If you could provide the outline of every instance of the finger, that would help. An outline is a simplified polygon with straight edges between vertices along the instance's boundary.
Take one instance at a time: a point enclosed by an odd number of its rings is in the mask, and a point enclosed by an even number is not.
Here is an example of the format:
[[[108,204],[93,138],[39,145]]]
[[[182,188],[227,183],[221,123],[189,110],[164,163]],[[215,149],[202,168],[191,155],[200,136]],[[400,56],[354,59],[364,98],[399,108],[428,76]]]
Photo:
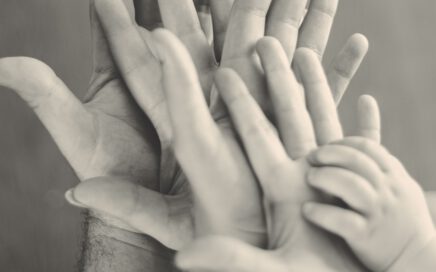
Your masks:
[[[273,256],[264,251],[234,239],[225,237],[208,237],[196,241],[183,250],[178,253],[176,259],[176,263],[179,268],[188,271],[234,271],[241,272],[264,271],[284,272],[289,270],[285,266],[278,262]]]
[[[304,156],[316,146],[316,141],[311,119],[306,109],[305,101],[299,84],[290,68],[287,57],[280,43],[275,38],[264,38],[258,42],[257,47],[266,76],[269,88],[270,96],[278,125],[280,136],[286,148],[288,155],[294,159]]]
[[[309,8],[304,21],[301,27],[299,39],[297,47],[302,47],[309,48],[314,51],[321,60],[327,45],[338,4],[338,0],[311,0]]]
[[[201,1],[194,1],[201,27],[201,28],[205,35],[209,44],[212,44],[213,40],[213,25],[211,13],[210,8],[208,1],[209,0],[203,0]]]
[[[97,14],[95,8],[94,0],[90,0],[90,14],[91,28],[92,44],[93,66],[93,73],[89,88],[84,98],[84,102],[88,102],[92,100],[92,99],[101,88],[105,84],[114,77],[117,71],[112,55],[110,51],[108,42],[105,36]]]
[[[223,53],[223,61],[243,57],[251,56],[254,52],[256,43],[265,33],[265,23],[266,15],[272,0],[236,0],[233,6],[228,27]]]
[[[230,15],[234,0],[210,0],[210,5],[213,23],[213,32],[215,53],[216,59],[220,60],[221,58],[228,26]]]
[[[162,23],[158,2],[157,0],[134,0],[134,5],[136,12],[136,20],[139,25],[149,30],[152,30],[158,27],[161,27]]]
[[[366,179],[377,188],[379,189],[382,172],[377,163],[371,158],[357,149],[346,146],[338,145],[334,145],[324,146],[315,151],[308,156],[308,162],[315,166],[326,166],[339,167],[355,173]]]
[[[334,101],[322,66],[315,53],[308,49],[301,48],[297,50],[295,57],[295,64],[305,90],[306,96],[306,101],[312,120],[315,131],[318,144],[321,145],[327,144],[333,141],[343,138],[343,133]]]
[[[335,100],[337,104],[339,104],[351,81],[356,73],[368,51],[368,42],[365,36],[359,34],[355,34],[351,36],[343,48],[336,57],[335,57],[327,71],[327,77]]]
[[[369,214],[373,208],[376,197],[376,192],[370,183],[360,176],[354,173],[344,169],[331,167],[323,167],[319,168],[312,168],[308,175],[308,183],[313,187],[327,194],[341,199],[354,210],[365,214]]]
[[[194,4],[192,0],[159,0],[159,4],[165,28],[173,32],[182,42],[188,50],[198,71],[207,74],[209,74],[204,72],[211,71],[215,65],[215,61],[212,50],[202,29]],[[209,98],[210,84],[211,80],[204,80],[200,78],[202,81],[202,86],[207,98]]]
[[[369,139],[364,138],[360,137],[348,137],[334,144],[339,144],[356,149],[362,152],[368,156],[377,163],[380,168],[384,171],[388,171],[392,169],[398,169],[399,161],[394,157],[382,146],[378,143]]]
[[[153,32],[153,36],[159,44],[159,51],[158,52],[162,62],[163,76],[163,84],[169,111],[173,132],[173,146],[176,155],[194,190],[201,199],[206,199],[206,203],[215,203],[211,200],[216,198],[210,190],[210,185],[204,180],[210,175],[209,168],[199,169],[200,164],[191,162],[201,160],[208,161],[215,161],[217,154],[220,150],[216,151],[222,141],[222,137],[210,114],[198,80],[194,65],[186,49],[176,37],[167,30],[160,29]]]
[[[359,98],[357,110],[358,114],[358,136],[365,137],[363,138],[369,139],[377,143],[381,143],[381,123],[380,112],[378,104],[376,100],[372,96],[364,95]]]
[[[306,219],[312,223],[326,230],[343,238],[348,241],[353,241],[361,238],[365,231],[367,226],[367,222],[364,217],[355,212],[337,207],[323,204],[313,203],[306,203],[303,208],[303,213]]]
[[[90,0],[90,12],[92,35],[93,46],[94,66],[94,72],[98,74],[106,71],[110,69],[115,69],[115,65],[113,61],[108,42],[105,36],[96,11],[95,6],[95,0]]]
[[[179,237],[175,237],[178,233],[172,233],[171,227],[176,223],[182,223],[172,221],[174,218],[169,217],[171,213],[170,208],[180,211],[190,209],[189,203],[181,201],[175,197],[171,198],[141,186],[136,183],[124,178],[104,177],[89,180],[82,182],[78,186],[67,193],[67,196],[84,207],[115,218],[140,233],[144,233],[153,237],[169,248],[181,248],[184,243],[188,241],[191,237],[184,237],[185,241]],[[186,216],[185,221],[189,223],[190,219],[188,214],[180,214],[180,217]]]
[[[265,195],[271,199],[276,199],[280,196],[276,194],[282,195],[285,184],[281,184],[282,179],[270,177],[272,173],[277,174],[285,163],[289,161],[279,139],[273,130],[271,125],[254,99],[249,93],[244,83],[234,71],[229,69],[222,69],[217,72],[215,79],[215,83],[224,101],[227,106],[237,131],[242,140],[244,146],[253,167],[261,182]],[[273,181],[266,184],[261,181]]]
[[[142,108],[153,123],[159,135],[161,142],[169,142],[171,131],[168,123],[167,110],[164,102],[165,100],[164,95],[161,90],[161,76],[160,65],[156,57],[151,50],[152,46],[148,31],[142,28],[142,35],[138,30],[136,23],[132,20],[126,7],[121,0],[95,0],[97,11],[107,38],[108,38],[113,54],[122,75],[126,83],[138,104]]]
[[[71,92],[68,88],[47,65],[37,60],[24,57],[17,57],[0,59],[0,85],[12,89],[32,108],[49,132],[66,158],[67,158],[74,169],[86,169],[84,163],[91,158],[77,157],[78,153],[92,155],[85,153],[90,150],[94,150],[95,140],[94,121],[92,115],[86,111],[82,104]],[[83,178],[82,173],[77,173],[81,179]]]
[[[267,21],[266,32],[267,35],[277,38],[284,48],[290,62],[291,62],[294,54],[297,43],[300,24],[305,14],[305,9],[307,4],[307,0],[276,0],[272,2]]]
[[[153,32],[153,36],[158,42],[160,46],[158,52],[162,62],[164,88],[170,111],[173,126],[177,138],[175,139],[187,144],[192,143],[196,145],[200,143],[207,143],[207,139],[211,137],[219,134],[218,130],[210,114],[204,97],[201,89],[196,71],[189,54],[186,49],[176,37],[168,31],[159,29]],[[191,138],[195,135],[195,139]]]
[[[164,25],[167,29],[173,32],[176,36],[180,37],[184,35],[192,35],[200,33],[203,33],[201,27],[197,12],[195,8],[194,1],[190,0],[158,0]]]

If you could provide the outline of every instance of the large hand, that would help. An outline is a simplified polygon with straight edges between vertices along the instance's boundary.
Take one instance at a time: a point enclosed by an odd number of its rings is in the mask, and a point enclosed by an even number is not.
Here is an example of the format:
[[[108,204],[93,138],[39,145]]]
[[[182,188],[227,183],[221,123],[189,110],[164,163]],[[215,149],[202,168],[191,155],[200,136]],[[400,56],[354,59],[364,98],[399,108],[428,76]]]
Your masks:
[[[189,219],[182,219],[188,212],[189,195],[177,195],[178,190],[163,191],[177,196],[165,197],[113,178],[108,180],[102,179],[94,180],[84,183],[75,190],[75,198],[87,206],[120,218],[134,228],[161,240],[169,235],[186,239],[191,235],[186,224],[180,224],[180,220],[190,223]],[[225,46],[228,58],[237,62],[238,54],[242,54],[242,65],[238,72],[248,75],[249,79],[264,81],[262,74],[256,69],[251,69],[253,62],[257,65],[256,57],[251,52],[256,40],[265,35],[265,21],[269,22],[270,35],[274,35],[286,44],[287,51],[292,52],[296,45],[298,32],[293,29],[288,33],[288,21],[301,13],[304,8],[298,1],[275,1],[267,20],[252,12],[261,1],[240,1],[233,10]],[[150,52],[149,48],[143,41],[152,46],[149,33],[138,29],[136,24],[126,15],[125,9],[119,0],[98,1],[99,13],[112,44],[112,48],[119,56],[128,56],[133,64],[125,63],[121,57],[118,62],[121,68],[130,72],[126,76],[128,84],[141,106],[147,112],[148,95],[143,92],[143,86],[156,78],[148,78],[141,66],[141,62],[146,62],[155,57],[143,52]],[[254,186],[255,179],[243,158],[243,154],[229,125],[229,120],[216,98],[212,111],[225,135],[225,140],[231,147],[228,156],[237,162],[233,166],[245,180],[234,187],[229,178],[228,192],[223,192],[220,197],[229,199],[229,205],[233,207],[227,219],[240,223],[232,228],[234,233],[254,243],[262,243],[265,232],[265,223],[262,219],[262,211],[260,204],[259,193]],[[203,93],[207,98],[211,88],[213,72],[217,66],[213,53],[213,48],[208,44],[207,39],[202,31],[192,1],[159,0],[164,24],[180,37],[190,52],[200,76]],[[354,36],[335,60],[330,75],[332,89],[341,94],[354,74],[367,50],[367,41],[360,36]],[[325,46],[331,25],[332,18],[319,11],[335,9],[337,1],[313,1],[302,28],[300,44],[317,48],[320,54]],[[215,33],[215,53],[220,56],[221,38],[226,31],[228,11],[233,1],[216,0],[211,2]],[[166,167],[161,174],[166,176],[165,180],[170,184],[177,183],[176,189],[184,186],[185,177],[174,168]],[[209,140],[210,136],[206,134],[202,141],[192,141],[188,135],[185,139],[194,150],[203,149],[197,143]],[[193,121],[185,120],[189,123],[177,133],[189,132]],[[158,201],[162,204],[173,203],[177,204],[164,205],[151,209],[149,204]],[[178,61],[164,57],[169,67]],[[268,9],[269,1],[263,1],[263,14]],[[202,153],[207,151],[200,151],[196,155],[198,160],[203,160]],[[167,108],[162,97],[161,103],[156,108]],[[325,27],[314,28],[321,21],[325,22]],[[238,207],[246,207],[247,211],[241,214]],[[192,118],[192,112],[182,116],[186,119]],[[187,103],[183,96],[176,103]],[[221,144],[221,140],[212,138],[215,144]],[[187,211],[180,215],[175,212],[181,209]],[[165,244],[177,244],[164,239]],[[257,86],[254,91],[265,92]],[[162,146],[167,146],[169,141],[163,141]],[[283,9],[291,11],[283,14]],[[153,92],[159,97],[159,91]],[[293,5],[299,7],[294,10]]]
[[[266,209],[269,219],[269,252],[229,238],[206,238],[195,242],[179,255],[178,262],[181,268],[195,271],[365,271],[340,240],[330,236],[306,222],[301,213],[302,206],[307,200],[322,199],[306,185],[306,174],[309,168],[306,156],[315,147],[342,138],[342,130],[328,84],[316,55],[306,49],[299,50],[296,55],[296,65],[304,87],[305,99],[293,74],[286,64],[286,56],[277,41],[266,39],[259,43],[259,51],[268,80],[275,116],[279,121],[279,138],[241,80],[231,70],[224,70],[217,77],[216,84],[229,110],[236,128],[241,138],[251,164],[259,180],[265,197]],[[375,139],[379,139],[378,108],[372,99],[362,98],[360,108],[362,113],[360,126],[362,135],[373,135]],[[217,181],[208,188],[213,193],[217,192],[223,183]],[[208,163],[216,168],[221,167],[220,160]],[[206,167],[197,161],[197,173]]]
[[[144,59],[150,51],[141,49],[141,54],[135,54],[135,58],[130,58],[118,50],[109,51],[107,36],[103,32],[92,0],[91,13],[95,62],[93,78],[84,103],[80,102],[68,89],[49,67],[38,61],[26,58],[6,58],[0,60],[0,84],[16,91],[35,111],[52,136],[58,146],[81,180],[103,176],[116,177],[123,177],[123,182],[127,181],[131,184],[139,184],[151,194],[155,192],[175,190],[179,192],[183,190],[182,186],[174,188],[173,184],[164,183],[164,178],[160,174],[160,161],[171,163],[161,164],[170,173],[172,163],[166,155],[165,148],[169,133],[165,129],[170,127],[165,114],[167,108],[153,107],[161,102],[160,65],[156,58]],[[149,201],[158,201],[158,205],[149,205],[158,207],[152,211],[158,213],[165,199],[158,193],[159,198],[148,198]],[[175,206],[179,209],[190,206],[190,202],[169,201],[169,208]],[[141,95],[142,109],[135,102],[130,92]],[[184,244],[173,238],[157,237],[163,242]],[[135,75],[136,59],[141,61],[141,76]],[[119,227],[135,230],[123,223],[110,220]],[[166,226],[171,230],[164,232],[169,235],[176,232],[163,222],[159,227]],[[133,1],[126,1],[132,14]],[[132,21],[131,17],[122,3],[126,16]],[[113,57],[124,65],[116,66]],[[132,81],[131,75],[135,78],[140,78],[140,82]],[[150,0],[141,0],[136,3],[146,3]],[[177,236],[177,239],[184,239],[184,236]],[[131,50],[136,50],[133,42]],[[191,220],[186,215],[183,220]],[[177,226],[189,224],[181,224],[179,219]],[[106,19],[105,26],[110,23]],[[126,81],[130,88],[125,87]],[[99,212],[98,217],[104,217]],[[110,35],[116,33],[106,32]],[[161,154],[159,146],[163,149]],[[147,36],[144,29],[143,35]],[[163,144],[159,145],[159,139]]]

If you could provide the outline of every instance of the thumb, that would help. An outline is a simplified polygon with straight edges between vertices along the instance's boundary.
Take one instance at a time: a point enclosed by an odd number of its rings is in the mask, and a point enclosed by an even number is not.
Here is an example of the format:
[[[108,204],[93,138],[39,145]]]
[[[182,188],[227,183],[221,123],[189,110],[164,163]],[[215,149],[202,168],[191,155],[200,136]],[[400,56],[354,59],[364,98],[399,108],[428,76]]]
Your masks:
[[[34,111],[50,133],[62,152],[70,162],[74,169],[85,168],[83,156],[79,159],[77,150],[92,150],[94,137],[89,137],[93,132],[93,120],[91,114],[87,112],[83,105],[71,92],[66,86],[47,65],[37,60],[25,57],[0,58],[0,86],[14,90]]]
[[[190,208],[191,204],[184,195],[174,197],[166,196],[141,186],[134,182],[126,178],[116,177],[102,177],[87,180],[81,183],[75,188],[66,193],[67,200],[73,205],[91,209],[98,212],[115,218],[140,233],[144,233],[153,237],[166,246],[173,249],[178,249],[191,239],[192,235],[192,224],[190,216]]]
[[[196,241],[178,253],[176,259],[176,264],[180,269],[192,271],[210,271],[255,272],[257,271],[262,272],[266,271],[283,272],[287,271],[287,267],[276,259],[272,252],[268,252],[244,243],[238,240],[231,238],[216,236],[210,236]]]

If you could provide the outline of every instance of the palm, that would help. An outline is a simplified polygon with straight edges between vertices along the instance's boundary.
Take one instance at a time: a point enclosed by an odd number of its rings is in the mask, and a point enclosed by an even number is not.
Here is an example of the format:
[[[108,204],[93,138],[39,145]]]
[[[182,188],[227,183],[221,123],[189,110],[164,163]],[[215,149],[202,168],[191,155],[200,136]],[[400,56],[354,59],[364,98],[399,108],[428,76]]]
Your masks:
[[[95,139],[95,145],[82,151],[83,165],[74,169],[82,180],[101,176],[128,176],[148,187],[152,189],[158,190],[159,150],[157,150],[158,142],[157,136],[151,126],[150,122],[133,100],[125,86],[119,78],[113,78],[100,89],[96,93],[92,99],[84,105],[93,120],[94,127],[90,128],[87,136]]]
[[[293,177],[291,188],[287,193],[286,197],[279,205],[275,205],[273,212],[277,212],[277,220],[274,221],[270,235],[270,247],[276,249],[272,254],[277,255],[284,267],[291,268],[296,271],[367,271],[358,262],[342,240],[326,233],[308,222],[302,216],[301,211],[304,203],[312,201],[323,201],[322,196],[316,193],[307,185],[306,178],[309,165],[307,161],[303,158],[295,162],[289,167],[290,171],[283,174],[287,177],[292,176]],[[283,216],[285,213],[287,217]]]

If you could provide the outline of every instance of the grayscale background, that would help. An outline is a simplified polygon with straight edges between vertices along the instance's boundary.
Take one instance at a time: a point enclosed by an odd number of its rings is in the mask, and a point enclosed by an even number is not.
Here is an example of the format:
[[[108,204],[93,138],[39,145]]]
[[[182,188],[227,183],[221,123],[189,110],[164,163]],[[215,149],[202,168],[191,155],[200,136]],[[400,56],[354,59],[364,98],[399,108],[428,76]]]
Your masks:
[[[427,189],[436,189],[435,173],[436,131],[436,36],[434,30],[436,26],[436,0],[341,0],[340,6],[326,58],[326,65],[352,33],[359,32],[367,36],[371,44],[370,52],[359,73],[353,82],[340,108],[341,115],[349,134],[353,134],[357,96],[366,93],[374,95],[381,103],[383,123],[383,143],[401,159],[412,174]],[[33,271],[37,272],[74,271],[78,257],[81,238],[81,220],[80,211],[67,205],[63,198],[64,191],[76,184],[77,179],[36,117],[12,91],[0,88],[0,271],[10,272]],[[22,55],[38,58],[48,63],[79,97],[83,97],[91,72],[91,54],[88,12],[88,1],[56,0],[0,0],[0,57]]]

